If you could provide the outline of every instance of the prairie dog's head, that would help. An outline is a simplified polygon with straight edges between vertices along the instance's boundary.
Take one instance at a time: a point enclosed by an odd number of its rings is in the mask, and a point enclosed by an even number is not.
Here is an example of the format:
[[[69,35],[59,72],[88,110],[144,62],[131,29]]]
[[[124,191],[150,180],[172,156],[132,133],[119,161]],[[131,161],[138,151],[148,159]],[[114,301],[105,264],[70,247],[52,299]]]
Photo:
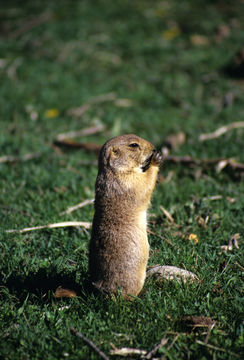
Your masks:
[[[146,171],[150,167],[151,161],[155,152],[154,146],[149,142],[137,136],[132,134],[128,134],[115,137],[105,143],[100,152],[99,159],[99,170],[102,171],[109,169],[114,172],[127,173],[135,172],[133,173],[142,173]]]

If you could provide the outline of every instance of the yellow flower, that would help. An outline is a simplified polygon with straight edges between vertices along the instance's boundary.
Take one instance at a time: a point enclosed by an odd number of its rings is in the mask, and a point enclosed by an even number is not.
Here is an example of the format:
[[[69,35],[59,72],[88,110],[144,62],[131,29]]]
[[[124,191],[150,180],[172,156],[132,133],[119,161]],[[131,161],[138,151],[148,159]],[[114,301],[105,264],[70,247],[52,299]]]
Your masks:
[[[49,109],[45,111],[44,116],[47,118],[53,118],[58,116],[59,114],[59,110],[55,108],[51,108],[53,109]]]
[[[191,233],[188,237],[188,241],[189,239],[191,241],[192,239],[195,245],[198,243],[198,238],[196,234]]]
[[[167,30],[166,30],[162,33],[162,37],[167,40],[171,40],[180,35],[180,29],[176,26],[171,28]]]

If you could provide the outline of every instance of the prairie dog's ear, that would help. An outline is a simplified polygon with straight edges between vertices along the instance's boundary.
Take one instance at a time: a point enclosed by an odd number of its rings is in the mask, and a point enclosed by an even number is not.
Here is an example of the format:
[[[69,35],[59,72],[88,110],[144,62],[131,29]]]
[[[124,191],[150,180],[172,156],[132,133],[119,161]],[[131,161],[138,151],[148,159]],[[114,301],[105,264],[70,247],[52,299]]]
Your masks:
[[[106,159],[107,157],[107,166],[108,164],[111,168],[115,167],[116,160],[117,160],[120,154],[120,152],[119,148],[115,146],[112,146],[107,149]]]
[[[99,162],[98,160],[99,170],[102,171],[109,164],[110,150],[110,146],[106,146],[106,144],[105,144],[100,151],[99,156]]]
[[[109,145],[108,147],[103,150],[105,150],[104,153],[104,158],[106,162],[107,162],[110,156],[111,148]]]
[[[99,160],[99,164],[101,168],[104,168],[110,165],[111,167],[112,163],[112,159],[115,157],[116,151],[113,146],[104,146],[101,151],[100,154]]]
[[[106,170],[107,170],[107,168],[115,169],[116,167],[117,161],[119,160],[121,153],[121,151],[119,145],[113,142],[109,141],[110,142],[105,143],[101,150],[100,149],[99,159],[99,163],[98,161],[99,166],[99,170],[100,172]]]
[[[117,157],[120,153],[120,151],[118,147],[112,147],[111,149],[110,156],[115,157]]]

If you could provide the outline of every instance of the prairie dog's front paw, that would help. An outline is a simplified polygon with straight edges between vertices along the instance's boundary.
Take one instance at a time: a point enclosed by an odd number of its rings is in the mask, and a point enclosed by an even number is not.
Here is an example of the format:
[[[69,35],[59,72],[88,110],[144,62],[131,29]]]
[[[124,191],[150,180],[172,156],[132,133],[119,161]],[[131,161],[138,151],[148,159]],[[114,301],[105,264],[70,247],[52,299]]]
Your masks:
[[[153,155],[151,163],[153,164],[151,165],[155,165],[159,166],[161,165],[163,161],[163,157],[161,153],[158,151],[156,151]]]

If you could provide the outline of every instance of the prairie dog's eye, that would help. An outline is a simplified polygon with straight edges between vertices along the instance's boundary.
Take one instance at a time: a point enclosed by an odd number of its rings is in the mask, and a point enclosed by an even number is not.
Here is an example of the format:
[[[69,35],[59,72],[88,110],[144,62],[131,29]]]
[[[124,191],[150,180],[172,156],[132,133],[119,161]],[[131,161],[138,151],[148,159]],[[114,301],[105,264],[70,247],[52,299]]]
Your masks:
[[[139,144],[137,143],[131,143],[129,146],[129,147],[134,148],[140,147],[139,146]]]

